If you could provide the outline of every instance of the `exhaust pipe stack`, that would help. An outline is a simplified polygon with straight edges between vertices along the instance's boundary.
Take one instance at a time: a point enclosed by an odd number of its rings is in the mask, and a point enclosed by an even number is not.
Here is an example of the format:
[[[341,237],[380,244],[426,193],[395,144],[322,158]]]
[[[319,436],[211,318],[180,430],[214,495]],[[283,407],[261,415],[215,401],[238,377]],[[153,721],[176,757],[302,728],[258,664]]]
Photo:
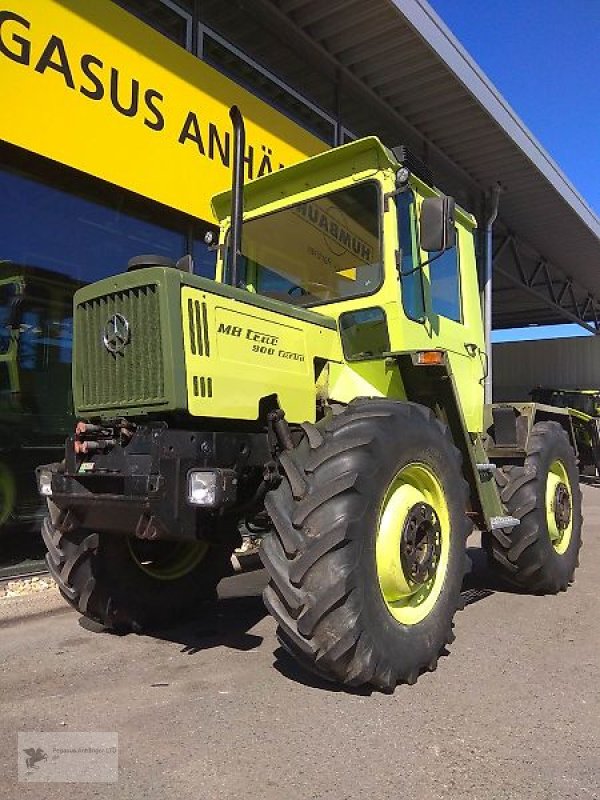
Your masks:
[[[245,128],[242,114],[239,108],[235,105],[230,108],[229,115],[232,123],[234,136],[232,180],[232,200],[230,238],[231,258],[230,281],[232,286],[238,287],[238,258],[241,254],[244,174],[243,170],[245,149]]]
[[[492,190],[489,214],[485,224],[485,253],[483,299],[483,312],[486,356],[487,368],[484,383],[484,404],[491,404],[493,400],[493,387],[492,344],[491,338],[492,326],[492,294],[493,272],[493,226],[498,215],[500,196],[504,188],[498,182]]]

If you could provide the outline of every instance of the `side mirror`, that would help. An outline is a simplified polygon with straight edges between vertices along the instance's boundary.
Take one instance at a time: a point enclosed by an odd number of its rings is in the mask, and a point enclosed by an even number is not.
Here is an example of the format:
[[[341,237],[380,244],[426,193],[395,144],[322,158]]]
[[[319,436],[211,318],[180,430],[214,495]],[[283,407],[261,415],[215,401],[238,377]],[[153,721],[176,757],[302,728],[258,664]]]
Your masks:
[[[420,218],[420,248],[427,252],[435,252],[448,250],[455,246],[456,241],[455,220],[455,201],[453,197],[443,195],[439,197],[425,198],[422,203]]]

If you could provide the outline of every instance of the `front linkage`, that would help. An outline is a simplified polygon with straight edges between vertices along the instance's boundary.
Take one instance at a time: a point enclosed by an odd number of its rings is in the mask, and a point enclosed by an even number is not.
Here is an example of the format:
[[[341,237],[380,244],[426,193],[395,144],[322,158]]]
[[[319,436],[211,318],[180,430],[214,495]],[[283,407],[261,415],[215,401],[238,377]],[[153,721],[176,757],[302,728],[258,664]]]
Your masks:
[[[75,435],[67,440],[65,462],[39,467],[37,471],[40,491],[60,509],[60,527],[95,529],[150,540],[212,540],[215,535],[215,521],[224,516],[238,516],[258,501],[257,492],[276,477],[270,465],[272,461],[267,438],[264,433],[244,433],[232,431],[199,431],[169,428],[163,423],[140,425],[120,419],[97,425],[78,423]]]

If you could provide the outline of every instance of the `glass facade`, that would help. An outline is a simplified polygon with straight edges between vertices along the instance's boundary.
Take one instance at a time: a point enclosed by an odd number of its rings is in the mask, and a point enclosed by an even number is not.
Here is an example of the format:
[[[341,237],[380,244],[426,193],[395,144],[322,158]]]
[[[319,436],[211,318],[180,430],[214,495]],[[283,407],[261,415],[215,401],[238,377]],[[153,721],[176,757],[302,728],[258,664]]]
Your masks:
[[[187,49],[191,49],[192,43],[192,22],[193,0],[181,0],[181,2],[173,2],[173,0],[113,0],[119,5],[173,41]]]
[[[255,6],[251,15],[247,9],[234,3],[225,4],[217,0],[111,0],[238,83],[332,146],[347,143],[359,135],[372,134],[372,117],[367,103],[361,103],[358,109],[355,98],[344,91],[334,68],[324,62],[317,68],[307,59],[302,44],[288,42],[271,17]],[[375,132],[392,141],[394,137],[389,130]]]
[[[117,4],[214,67],[295,121],[330,145],[342,144],[355,138],[352,132],[339,124],[337,119],[338,89],[335,74],[327,74],[312,67],[298,50],[286,43],[268,19],[262,19],[259,13],[249,15],[245,9],[236,9],[244,18],[244,25],[239,25],[235,6],[207,0],[195,3],[191,0],[114,0]]]
[[[61,187],[42,182],[30,175],[6,170],[0,171],[1,200],[0,231],[3,259],[15,264],[57,271],[77,282],[91,282],[122,271],[131,257],[141,252],[165,255],[181,254],[185,253],[186,233],[180,226],[166,227],[152,218],[159,216],[134,199],[117,195],[112,202],[101,203],[80,192],[67,191]]]
[[[199,0],[198,5],[198,18],[193,21],[200,23],[200,28],[224,39],[231,49],[235,49],[248,57],[289,89],[297,93],[307,102],[316,107],[331,118],[336,118],[338,101],[338,82],[334,67],[321,60],[317,69],[307,57],[305,44],[283,35],[276,18],[264,11],[259,4],[244,4],[236,0],[226,4],[219,0]],[[199,37],[197,54],[202,58],[202,36]]]
[[[273,75],[258,63],[230,44],[217,34],[200,25],[199,51],[206,62],[223,72],[234,81],[265,101],[269,103],[311,132],[332,146],[336,144],[337,126],[333,118]]]
[[[7,145],[0,145],[0,528],[36,520],[40,507],[32,473],[36,465],[59,458],[62,445],[73,425],[71,390],[72,318],[73,294],[80,286],[123,271],[131,257],[144,253],[164,255],[176,259],[191,251],[195,258],[195,273],[213,278],[215,255],[204,245],[204,233],[215,228],[123,190]]]

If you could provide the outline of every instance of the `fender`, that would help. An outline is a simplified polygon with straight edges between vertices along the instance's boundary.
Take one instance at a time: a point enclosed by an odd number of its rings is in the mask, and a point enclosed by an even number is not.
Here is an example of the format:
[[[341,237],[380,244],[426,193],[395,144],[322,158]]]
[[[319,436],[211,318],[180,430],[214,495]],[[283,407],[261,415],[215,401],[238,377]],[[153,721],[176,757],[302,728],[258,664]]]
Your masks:
[[[439,361],[420,365],[417,352],[392,353],[388,356],[397,361],[408,400],[427,406],[449,427],[454,442],[463,455],[463,473],[470,490],[470,504],[469,515],[481,530],[490,531],[499,526],[505,515],[494,478],[493,465],[489,463],[489,456],[484,446],[482,435],[468,432],[448,357],[445,351],[435,351],[440,353]]]

